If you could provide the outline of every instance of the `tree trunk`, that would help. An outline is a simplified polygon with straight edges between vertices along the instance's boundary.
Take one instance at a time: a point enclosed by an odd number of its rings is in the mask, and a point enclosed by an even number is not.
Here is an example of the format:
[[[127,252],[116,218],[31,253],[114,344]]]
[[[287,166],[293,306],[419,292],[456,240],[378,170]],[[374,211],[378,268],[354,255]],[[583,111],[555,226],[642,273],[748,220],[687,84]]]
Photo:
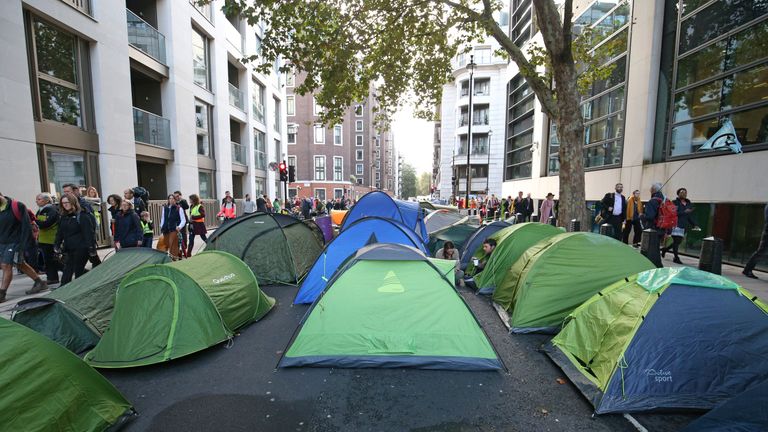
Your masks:
[[[591,226],[590,214],[586,206],[583,139],[584,135],[583,122],[579,103],[580,97],[577,86],[577,78],[575,68],[572,62],[568,65],[553,61],[553,69],[556,85],[557,97],[556,101],[557,109],[557,118],[553,119],[557,127],[557,134],[560,142],[559,153],[560,168],[559,173],[559,182],[560,192],[558,214],[558,226],[566,226],[573,219],[580,221],[582,230],[589,230]]]

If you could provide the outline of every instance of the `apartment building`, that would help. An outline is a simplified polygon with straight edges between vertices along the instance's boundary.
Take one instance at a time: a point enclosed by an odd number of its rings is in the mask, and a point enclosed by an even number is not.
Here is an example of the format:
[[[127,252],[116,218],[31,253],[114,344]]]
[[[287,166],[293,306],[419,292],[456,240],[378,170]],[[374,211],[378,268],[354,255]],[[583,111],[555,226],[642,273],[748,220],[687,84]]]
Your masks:
[[[699,254],[702,237],[713,235],[724,240],[724,260],[742,264],[757,246],[763,223],[763,208],[768,198],[765,189],[768,155],[768,55],[768,3],[743,0],[725,1],[647,0],[584,0],[574,2],[574,30],[591,27],[595,36],[594,55],[615,66],[610,77],[594,83],[581,100],[585,129],[586,204],[597,212],[599,200],[618,183],[623,183],[626,194],[638,188],[647,201],[652,182],[666,182],[663,192],[673,199],[678,188],[687,188],[689,197],[695,204],[694,216],[703,232],[689,232],[682,248],[693,256]],[[513,196],[523,190],[541,201],[549,191],[558,196],[559,143],[554,128],[512,62],[506,72],[508,91],[503,194]],[[732,122],[745,153],[736,155],[726,151],[698,151],[707,140],[716,135],[726,119]],[[531,28],[531,0],[516,0],[511,6],[511,27],[521,26]],[[528,32],[526,38],[541,41],[541,35]]]
[[[197,193],[204,198],[219,198],[228,190],[237,198],[247,193],[276,195],[279,191],[277,179],[269,164],[283,159],[286,152],[285,85],[274,63],[268,76],[255,72],[254,67],[241,61],[246,55],[259,54],[262,26],[248,26],[240,17],[223,15],[218,0],[201,8],[186,0],[127,0],[123,3],[109,4],[87,0],[11,0],[0,3],[0,36],[5,43],[4,59],[0,68],[0,98],[0,181],[2,192],[30,202],[39,191],[59,192],[64,182],[95,186],[103,196],[137,185],[147,187],[153,199],[163,199],[168,192],[179,189],[186,194]]]
[[[340,123],[332,125],[323,124],[320,119],[323,109],[312,94],[301,95],[294,92],[296,85],[302,83],[306,74],[288,75],[286,82],[287,126],[287,165],[295,167],[296,181],[289,184],[289,196],[314,197],[324,200],[342,198],[356,199],[371,190],[382,190],[392,194],[395,190],[395,161],[394,138],[390,130],[379,130],[375,117],[377,106],[376,94],[373,88],[367,98],[346,111]]]

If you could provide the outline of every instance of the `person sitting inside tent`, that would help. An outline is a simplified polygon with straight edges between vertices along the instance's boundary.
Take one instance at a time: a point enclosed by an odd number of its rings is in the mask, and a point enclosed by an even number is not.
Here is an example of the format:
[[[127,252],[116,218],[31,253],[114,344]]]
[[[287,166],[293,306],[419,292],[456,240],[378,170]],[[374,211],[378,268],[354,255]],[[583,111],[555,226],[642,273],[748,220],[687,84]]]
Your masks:
[[[435,254],[435,258],[448,260],[452,260],[456,262],[455,277],[455,283],[459,283],[463,278],[464,272],[460,270],[460,254],[459,250],[455,247],[454,243],[450,241],[446,241],[443,245]]]
[[[485,254],[485,257],[479,260],[474,258],[475,275],[482,271],[489,260],[493,251],[497,245],[496,239],[488,238],[483,243],[483,250]]]

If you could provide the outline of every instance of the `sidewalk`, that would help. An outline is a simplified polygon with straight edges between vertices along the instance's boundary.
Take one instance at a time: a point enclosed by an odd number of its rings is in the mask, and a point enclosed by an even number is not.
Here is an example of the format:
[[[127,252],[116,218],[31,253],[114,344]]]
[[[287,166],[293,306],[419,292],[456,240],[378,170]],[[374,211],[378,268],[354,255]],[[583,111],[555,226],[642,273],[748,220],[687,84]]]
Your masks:
[[[0,304],[0,317],[10,319],[13,307],[20,301],[29,298],[44,296],[51,291],[44,291],[40,293],[26,296],[25,291],[29,289],[33,286],[33,281],[25,275],[16,274],[16,269],[14,269],[14,277],[8,290],[6,302]],[[99,257],[103,260],[114,253],[114,248],[103,248],[98,250]],[[196,238],[195,246],[193,250],[193,255],[201,251],[205,243],[198,238]],[[87,263],[86,269],[91,269],[91,264]],[[154,240],[153,247],[157,244],[157,239]],[[213,231],[209,230],[209,236]],[[44,275],[40,276],[45,279]]]

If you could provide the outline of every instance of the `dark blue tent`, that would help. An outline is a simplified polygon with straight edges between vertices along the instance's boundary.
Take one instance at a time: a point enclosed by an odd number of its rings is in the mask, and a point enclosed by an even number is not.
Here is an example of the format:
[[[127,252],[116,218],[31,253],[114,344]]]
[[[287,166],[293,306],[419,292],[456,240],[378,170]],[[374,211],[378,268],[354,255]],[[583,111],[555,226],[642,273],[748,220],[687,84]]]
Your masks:
[[[761,432],[768,431],[768,382],[750,389],[721,404],[703,416],[688,425],[682,432]]]
[[[344,231],[356,221],[366,217],[375,216],[394,220],[403,224],[412,230],[421,238],[422,242],[427,243],[429,240],[427,229],[424,221],[425,211],[415,202],[396,200],[385,193],[380,191],[372,191],[362,196],[346,215],[342,223],[340,231]]]
[[[460,265],[461,270],[466,270],[467,267],[472,257],[478,248],[482,246],[484,240],[500,230],[512,225],[505,221],[494,221],[496,222],[479,227],[469,238],[465,243],[464,247],[460,255],[461,256]]]
[[[304,280],[294,300],[294,304],[312,303],[326,287],[328,282],[334,274],[350,256],[354,255],[359,249],[369,244],[380,243],[388,243],[401,244],[417,248],[426,254],[426,247],[418,235],[405,225],[394,220],[380,217],[366,217],[352,223],[327,245],[316,261]]]

